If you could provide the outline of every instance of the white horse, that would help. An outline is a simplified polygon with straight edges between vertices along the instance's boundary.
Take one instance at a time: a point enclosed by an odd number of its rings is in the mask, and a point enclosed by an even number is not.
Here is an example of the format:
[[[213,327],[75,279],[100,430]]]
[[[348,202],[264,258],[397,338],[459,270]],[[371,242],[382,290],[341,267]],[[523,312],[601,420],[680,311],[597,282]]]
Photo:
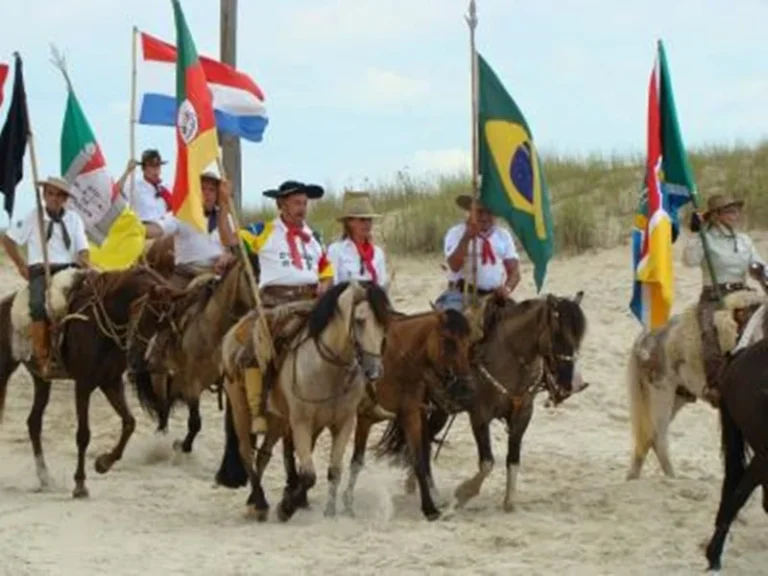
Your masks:
[[[261,522],[267,518],[269,506],[260,483],[275,444],[282,438],[286,452],[286,474],[298,478],[292,487],[289,483],[278,510],[279,518],[285,522],[306,502],[307,491],[317,482],[312,455],[315,439],[326,427],[331,431],[332,439],[328,473],[329,495],[325,512],[327,516],[335,516],[337,493],[341,478],[344,452],[354,429],[358,405],[365,393],[366,381],[375,381],[382,376],[382,356],[390,306],[385,292],[376,286],[365,287],[355,282],[345,283],[332,287],[314,305],[305,324],[289,343],[282,361],[274,373],[267,408],[268,429],[254,464],[252,439],[250,434],[251,416],[245,392],[242,361],[243,344],[236,337],[243,323],[255,323],[255,312],[249,314],[230,330],[223,343],[225,387],[229,402],[227,414],[227,451],[221,468],[234,467],[225,473],[239,476],[246,472],[251,482],[252,490],[247,502],[249,508]],[[299,458],[298,474],[294,469],[293,449]]]
[[[685,404],[701,398],[706,382],[701,345],[700,333],[695,304],[670,319],[664,327],[653,331],[643,331],[634,342],[628,365],[629,400],[634,446],[633,455],[626,479],[638,479],[648,451],[652,448],[656,455],[665,476],[674,477],[674,471],[669,457],[668,428],[677,413]],[[762,336],[762,318],[766,297],[756,292],[739,290],[724,297],[724,308],[715,312],[714,323],[717,328],[720,347],[724,353],[731,353]],[[739,336],[740,315],[754,308],[758,309],[746,324],[740,341]]]

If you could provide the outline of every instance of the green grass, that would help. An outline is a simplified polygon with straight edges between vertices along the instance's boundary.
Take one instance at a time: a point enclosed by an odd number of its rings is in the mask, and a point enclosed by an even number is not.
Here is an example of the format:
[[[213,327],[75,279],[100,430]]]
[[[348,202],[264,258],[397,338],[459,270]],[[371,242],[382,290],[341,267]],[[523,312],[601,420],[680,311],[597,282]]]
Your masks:
[[[550,188],[555,232],[555,253],[563,255],[610,247],[628,242],[633,215],[644,170],[642,157],[629,158],[592,156],[587,158],[550,157],[544,158],[544,173]],[[369,186],[376,210],[385,216],[376,225],[376,238],[391,254],[408,255],[438,254],[442,248],[442,238],[449,227],[466,216],[454,203],[455,196],[470,189],[469,174],[448,174],[437,177],[415,178],[403,170],[390,181]],[[703,199],[714,193],[729,193],[747,201],[746,224],[748,228],[768,228],[768,141],[753,147],[709,147],[693,151],[690,157],[696,181]],[[324,199],[312,203],[308,219],[311,225],[321,232],[326,243],[339,235],[340,227],[334,218],[340,213],[341,191],[328,190]],[[274,217],[274,210],[250,211],[246,209],[245,222]]]

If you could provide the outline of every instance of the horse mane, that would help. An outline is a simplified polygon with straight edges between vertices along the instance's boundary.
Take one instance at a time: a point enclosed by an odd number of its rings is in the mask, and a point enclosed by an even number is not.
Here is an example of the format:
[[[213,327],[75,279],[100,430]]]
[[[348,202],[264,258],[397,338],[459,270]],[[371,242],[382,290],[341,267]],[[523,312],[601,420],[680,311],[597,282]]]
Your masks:
[[[366,288],[366,292],[367,300],[372,310],[377,322],[382,325],[386,325],[392,312],[392,307],[388,295],[381,287],[376,284],[371,283]]]
[[[571,331],[576,343],[581,342],[585,334],[587,324],[585,315],[579,304],[570,298],[553,297],[556,308],[560,316],[560,322]]]
[[[314,339],[318,338],[328,325],[336,313],[339,298],[344,291],[349,286],[349,282],[345,281],[335,285],[328,289],[318,300],[309,315],[307,323],[309,336]]]

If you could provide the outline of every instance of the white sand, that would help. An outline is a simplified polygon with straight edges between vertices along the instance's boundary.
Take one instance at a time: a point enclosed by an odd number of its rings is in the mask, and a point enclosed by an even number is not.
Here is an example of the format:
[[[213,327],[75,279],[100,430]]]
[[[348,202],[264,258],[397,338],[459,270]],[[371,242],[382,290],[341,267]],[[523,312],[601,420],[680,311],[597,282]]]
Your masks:
[[[310,495],[313,510],[300,513],[286,526],[273,519],[264,526],[244,520],[245,489],[234,491],[212,487],[222,448],[222,417],[211,394],[204,395],[204,428],[190,457],[173,454],[169,444],[185,432],[185,409],[174,414],[169,437],[156,437],[153,425],[130,397],[139,425],[123,459],[104,477],[93,471],[94,455],[111,447],[119,432],[119,421],[97,391],[92,404],[93,436],[88,456],[89,501],[71,500],[75,459],[73,386],[67,382],[56,382],[44,427],[44,444],[56,490],[39,494],[25,423],[31,400],[31,381],[22,368],[12,377],[0,440],[0,574],[183,574],[187,575],[284,574],[438,574],[446,573],[509,574],[518,569],[530,574],[693,574],[706,568],[700,546],[710,535],[720,489],[719,426],[715,412],[701,403],[683,411],[671,429],[672,457],[679,478],[664,479],[652,455],[639,482],[624,481],[631,446],[624,373],[627,351],[639,327],[628,311],[631,274],[627,247],[552,263],[547,286],[560,295],[586,290],[584,305],[591,326],[583,350],[581,370],[592,387],[555,410],[539,406],[524,441],[517,510],[507,514],[502,509],[506,444],[502,425],[492,426],[497,465],[480,495],[452,520],[429,523],[421,517],[417,495],[404,494],[402,473],[370,460],[358,483],[358,519],[322,517],[326,494],[327,443],[322,441],[316,455],[319,483]],[[765,541],[767,523],[757,492],[735,525],[723,557],[728,573],[764,574],[768,559]],[[443,285],[438,261],[397,262],[395,303],[405,310],[423,310]],[[444,497],[476,469],[476,451],[464,415],[456,423],[434,470]],[[265,480],[273,510],[282,492],[283,473],[279,446]],[[698,290],[698,272],[679,268],[678,304],[694,301]],[[533,295],[530,271],[526,268],[520,297]],[[11,290],[12,274],[6,270],[1,278]],[[376,442],[384,425],[375,429],[371,439]]]

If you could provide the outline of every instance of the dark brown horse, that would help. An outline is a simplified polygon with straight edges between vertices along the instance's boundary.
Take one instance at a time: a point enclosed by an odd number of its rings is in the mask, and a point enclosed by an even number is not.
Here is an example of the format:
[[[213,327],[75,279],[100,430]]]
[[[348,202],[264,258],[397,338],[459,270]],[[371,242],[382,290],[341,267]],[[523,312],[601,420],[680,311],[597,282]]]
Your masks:
[[[720,502],[715,522],[715,530],[706,549],[706,555],[710,570],[720,570],[724,543],[732,523],[756,487],[768,483],[768,340],[762,339],[736,354],[726,369],[720,383],[721,444],[724,457],[724,475]],[[747,446],[754,454],[748,462]],[[764,498],[763,507],[768,512]]]
[[[142,266],[116,272],[86,272],[74,280],[67,309],[68,315],[60,326],[61,333],[60,358],[64,371],[60,378],[74,379],[77,420],[76,440],[78,453],[73,496],[79,498],[88,496],[85,471],[85,456],[91,435],[89,424],[89,405],[92,392],[98,387],[122,420],[122,429],[119,440],[111,451],[98,456],[95,462],[96,472],[106,473],[116,461],[120,460],[126,445],[135,428],[135,420],[126,402],[122,377],[126,364],[125,346],[130,333],[137,337],[147,338],[157,323],[171,310],[178,293],[151,269]],[[20,363],[24,363],[34,380],[34,402],[27,423],[36,463],[37,474],[42,488],[47,488],[50,482],[41,442],[43,415],[49,399],[51,383],[39,376],[34,361],[22,361],[13,353],[11,312],[14,296],[9,296],[0,302],[0,414],[2,409],[9,379]],[[142,322],[134,321],[140,310]]]
[[[482,340],[473,346],[473,397],[468,413],[479,456],[479,471],[474,477],[464,482],[456,489],[450,513],[478,494],[484,480],[491,472],[494,462],[491,445],[490,424],[495,418],[505,422],[507,429],[507,478],[504,508],[513,510],[517,474],[519,469],[522,439],[533,415],[533,402],[537,392],[546,390],[553,402],[558,403],[579,389],[580,381],[575,365],[578,351],[586,330],[586,319],[580,307],[581,291],[574,300],[549,295],[516,303],[486,299]],[[430,437],[435,438],[446,424],[450,414],[462,411],[458,405],[448,406],[436,398],[428,423]],[[398,421],[393,421],[382,439],[381,451],[393,455],[401,454],[406,446],[402,427]],[[428,482],[434,486],[429,459],[422,464],[427,468]]]

